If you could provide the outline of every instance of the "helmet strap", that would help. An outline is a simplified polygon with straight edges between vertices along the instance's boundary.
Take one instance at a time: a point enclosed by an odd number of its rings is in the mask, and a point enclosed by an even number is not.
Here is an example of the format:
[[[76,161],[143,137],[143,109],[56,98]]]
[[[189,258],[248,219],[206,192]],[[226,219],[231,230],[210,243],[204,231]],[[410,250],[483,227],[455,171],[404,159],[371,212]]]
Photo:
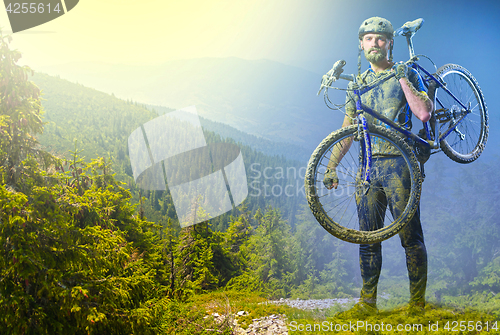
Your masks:
[[[362,76],[361,75],[361,53],[362,49],[360,43],[358,46],[358,77]]]

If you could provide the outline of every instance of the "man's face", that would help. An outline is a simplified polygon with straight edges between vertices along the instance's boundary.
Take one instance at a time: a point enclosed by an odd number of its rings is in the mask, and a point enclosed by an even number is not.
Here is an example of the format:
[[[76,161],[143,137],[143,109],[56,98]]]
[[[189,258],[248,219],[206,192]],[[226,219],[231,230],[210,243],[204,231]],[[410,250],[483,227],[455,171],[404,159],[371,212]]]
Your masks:
[[[367,60],[371,63],[377,63],[383,60],[387,60],[388,50],[389,52],[392,41],[388,39],[385,35],[381,34],[368,33],[364,35],[361,41],[361,46]]]

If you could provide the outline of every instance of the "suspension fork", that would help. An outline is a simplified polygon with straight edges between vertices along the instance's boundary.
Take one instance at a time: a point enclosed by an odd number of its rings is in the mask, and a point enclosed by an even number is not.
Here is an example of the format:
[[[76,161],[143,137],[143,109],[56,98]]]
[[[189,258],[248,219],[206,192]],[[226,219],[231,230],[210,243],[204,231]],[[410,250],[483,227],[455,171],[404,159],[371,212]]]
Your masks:
[[[362,113],[361,106],[359,98],[356,104],[358,105],[359,102],[358,111],[358,137],[360,141],[361,147],[361,163],[363,164],[362,169],[362,185],[364,194],[368,194],[367,193],[370,187],[372,164],[372,151],[371,140],[369,134],[368,124],[366,119]]]

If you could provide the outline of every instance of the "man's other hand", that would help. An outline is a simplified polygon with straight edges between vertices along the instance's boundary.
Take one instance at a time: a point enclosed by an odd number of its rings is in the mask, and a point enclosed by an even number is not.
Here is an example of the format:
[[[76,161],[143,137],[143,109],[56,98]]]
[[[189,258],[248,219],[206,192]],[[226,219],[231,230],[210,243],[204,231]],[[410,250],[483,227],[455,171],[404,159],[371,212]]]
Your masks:
[[[393,70],[395,71],[395,76],[398,81],[402,78],[407,78],[408,68],[405,63],[398,63],[393,66]]]
[[[331,189],[333,188],[337,189],[337,188],[339,181],[337,174],[336,169],[327,169],[324,175],[323,183],[327,189]]]

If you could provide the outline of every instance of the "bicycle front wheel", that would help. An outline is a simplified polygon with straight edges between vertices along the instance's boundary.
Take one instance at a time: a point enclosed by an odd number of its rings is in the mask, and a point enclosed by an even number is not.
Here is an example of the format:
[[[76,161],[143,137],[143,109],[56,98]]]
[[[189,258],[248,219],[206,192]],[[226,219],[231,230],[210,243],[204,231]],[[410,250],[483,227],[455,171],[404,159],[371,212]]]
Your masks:
[[[363,139],[358,139],[358,125],[352,125],[340,129],[332,133],[322,141],[313,153],[308,164],[305,180],[305,187],[308,203],[316,219],[329,233],[338,238],[351,243],[366,244],[376,243],[389,238],[398,233],[413,216],[417,210],[421,191],[421,174],[414,154],[406,142],[399,136],[393,132],[380,126],[370,125],[369,130],[371,143],[388,143],[392,148],[390,157],[373,157],[373,163],[370,175],[371,180],[369,184],[363,183],[364,179],[366,156]],[[339,179],[338,188],[329,190],[323,184],[324,175],[330,160],[338,161],[337,174]],[[398,192],[397,185],[404,178],[405,184],[400,194],[393,195],[391,199],[398,198],[397,209],[388,199],[391,192]],[[366,229],[367,216],[371,221],[377,221],[377,227]],[[398,173],[382,166],[397,164]],[[340,151],[345,148],[343,157],[339,160]],[[371,215],[366,216],[367,208]]]
[[[461,106],[452,96],[442,89],[437,89],[435,96],[435,105],[436,115],[439,125],[440,133],[446,133],[466,112],[466,115],[455,128],[452,129],[448,136],[441,140],[440,144],[443,151],[448,157],[457,162],[462,163],[469,163],[477,159],[484,149],[488,136],[488,117],[486,104],[483,95],[476,79],[472,76],[470,72],[461,66],[453,64],[448,64],[439,68],[437,73],[443,80],[446,84],[446,88],[465,106]]]

